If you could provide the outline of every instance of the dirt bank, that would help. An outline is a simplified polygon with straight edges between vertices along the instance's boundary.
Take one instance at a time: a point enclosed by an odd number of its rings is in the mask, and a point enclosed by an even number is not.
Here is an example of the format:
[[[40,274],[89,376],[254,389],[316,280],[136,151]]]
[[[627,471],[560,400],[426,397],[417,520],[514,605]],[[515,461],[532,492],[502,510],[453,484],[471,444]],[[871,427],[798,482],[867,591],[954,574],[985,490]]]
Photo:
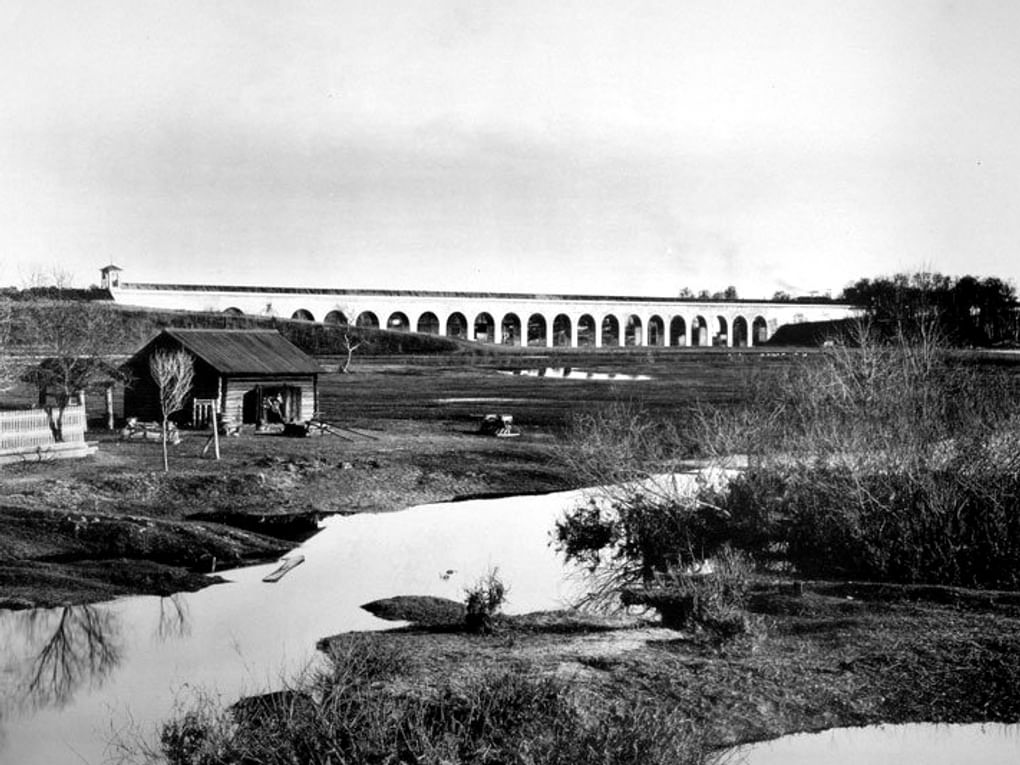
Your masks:
[[[585,697],[619,698],[684,712],[716,747],[776,737],[785,733],[882,722],[935,721],[939,722],[1014,721],[1020,718],[1020,606],[997,605],[981,593],[957,595],[955,607],[908,588],[896,594],[887,586],[871,600],[833,593],[832,585],[808,585],[801,597],[766,588],[754,598],[752,610],[758,625],[754,634],[723,643],[709,635],[664,629],[653,616],[602,616],[567,611],[500,618],[494,635],[469,635],[445,625],[417,626],[368,635],[349,632],[322,640],[319,648],[339,647],[346,641],[368,639],[397,647],[405,658],[406,673],[396,680],[390,692],[417,692],[510,666],[529,676],[563,678],[582,703]]]
[[[316,531],[316,522],[327,514],[390,511],[418,504],[496,493],[547,491],[565,487],[567,480],[549,461],[550,436],[538,432],[512,441],[479,437],[460,423],[375,420],[351,441],[329,436],[303,439],[251,434],[223,441],[221,462],[200,456],[206,435],[186,432],[171,456],[171,473],[161,471],[159,447],[155,443],[121,442],[114,436],[98,432],[99,453],[85,460],[4,467],[0,494],[0,607],[30,607],[92,602],[126,594],[159,594],[196,589],[215,580],[201,576],[218,569],[275,559]]]

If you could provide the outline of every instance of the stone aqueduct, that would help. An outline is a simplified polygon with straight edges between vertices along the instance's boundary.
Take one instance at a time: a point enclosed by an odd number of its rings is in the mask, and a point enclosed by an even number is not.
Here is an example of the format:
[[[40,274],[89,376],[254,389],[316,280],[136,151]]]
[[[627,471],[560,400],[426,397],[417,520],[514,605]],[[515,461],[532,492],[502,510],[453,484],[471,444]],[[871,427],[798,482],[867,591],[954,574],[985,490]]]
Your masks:
[[[839,319],[853,315],[855,308],[844,304],[737,300],[709,301],[638,297],[321,289],[120,283],[118,270],[103,269],[104,283],[118,303],[154,308],[213,311],[418,332],[500,344],[552,347],[674,346],[752,346],[764,342],[783,324]]]

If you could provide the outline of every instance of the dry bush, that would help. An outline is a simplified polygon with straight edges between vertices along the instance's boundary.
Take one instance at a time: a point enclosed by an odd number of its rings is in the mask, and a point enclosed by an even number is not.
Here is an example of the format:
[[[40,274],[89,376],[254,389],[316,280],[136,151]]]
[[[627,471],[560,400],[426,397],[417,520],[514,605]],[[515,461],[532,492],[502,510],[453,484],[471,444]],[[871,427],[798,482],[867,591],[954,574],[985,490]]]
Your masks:
[[[120,747],[126,761],[194,765],[325,763],[336,765],[390,764],[537,765],[572,765],[578,762],[599,762],[608,765],[701,765],[711,759],[705,744],[679,710],[652,702],[581,704],[574,700],[568,687],[556,679],[532,677],[515,667],[482,673],[457,682],[449,680],[434,688],[419,686],[413,693],[401,692],[388,682],[407,671],[408,659],[381,640],[367,636],[330,649],[328,668],[300,678],[287,690],[249,699],[227,710],[203,696],[164,724],[159,744],[154,747],[136,743]]]
[[[597,571],[596,596],[688,567],[728,543],[760,559],[785,558],[804,573],[987,586],[1020,586],[1020,410],[1014,384],[1006,375],[978,368],[950,355],[932,324],[920,323],[914,335],[883,338],[862,321],[852,332],[790,368],[785,375],[751,383],[743,403],[726,409],[699,407],[684,436],[636,411],[623,409],[588,418],[572,452],[579,473],[591,483],[604,485],[597,502],[576,509],[557,525],[557,542],[566,556]],[[706,484],[694,495],[677,491],[669,482],[648,480],[651,473],[681,466],[692,441],[720,464],[735,454],[745,455],[748,468],[724,489]]]
[[[1018,408],[1009,378],[953,360],[935,331],[884,341],[862,324],[853,338],[832,344],[818,360],[798,366],[771,392],[720,423],[717,444],[730,444],[742,432],[750,468],[719,501],[729,513],[738,544],[752,542],[751,527],[763,531],[756,544],[769,543],[806,574],[984,586],[1020,586],[1020,513],[1017,445],[1020,441]]]

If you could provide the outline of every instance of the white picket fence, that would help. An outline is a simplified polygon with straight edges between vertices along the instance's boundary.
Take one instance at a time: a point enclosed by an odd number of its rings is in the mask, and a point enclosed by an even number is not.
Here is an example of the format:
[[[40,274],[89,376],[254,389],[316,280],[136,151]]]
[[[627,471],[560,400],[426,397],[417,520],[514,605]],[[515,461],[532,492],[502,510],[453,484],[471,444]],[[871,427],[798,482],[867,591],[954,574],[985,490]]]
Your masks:
[[[50,425],[50,414],[43,409],[0,411],[0,452],[25,449],[30,450],[52,446],[55,442]],[[66,406],[62,418],[62,429],[64,444],[85,444],[86,418],[85,408],[78,404]],[[53,417],[57,417],[57,412],[54,408]]]

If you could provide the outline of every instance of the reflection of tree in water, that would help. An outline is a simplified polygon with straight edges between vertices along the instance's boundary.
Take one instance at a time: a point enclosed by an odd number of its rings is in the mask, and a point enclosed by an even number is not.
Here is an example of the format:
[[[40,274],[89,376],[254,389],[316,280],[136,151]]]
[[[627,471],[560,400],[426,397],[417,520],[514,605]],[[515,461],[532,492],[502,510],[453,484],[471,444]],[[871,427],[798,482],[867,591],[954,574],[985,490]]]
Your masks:
[[[26,613],[24,621],[26,644],[34,654],[24,687],[24,703],[36,706],[62,706],[70,701],[76,691],[85,683],[100,685],[121,660],[120,627],[114,615],[108,610],[86,605],[65,607],[55,611],[32,610]]]
[[[160,597],[160,607],[159,620],[156,631],[156,637],[160,642],[190,636],[191,626],[186,602],[176,593],[168,597]]]

